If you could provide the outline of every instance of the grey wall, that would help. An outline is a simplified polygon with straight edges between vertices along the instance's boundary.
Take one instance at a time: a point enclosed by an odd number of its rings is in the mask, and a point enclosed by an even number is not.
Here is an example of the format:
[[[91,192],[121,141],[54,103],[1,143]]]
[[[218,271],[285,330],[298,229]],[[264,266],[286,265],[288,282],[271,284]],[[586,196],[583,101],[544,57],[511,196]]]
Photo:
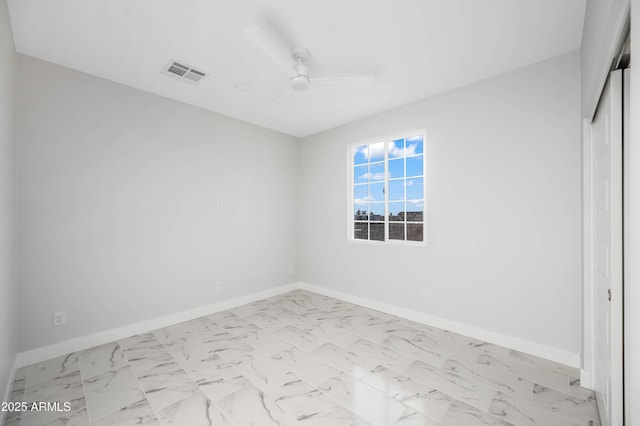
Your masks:
[[[591,119],[593,116],[613,59],[616,52],[616,46],[623,34],[624,22],[629,9],[630,0],[587,0],[581,49],[581,69],[582,83],[581,88],[582,116]]]
[[[396,109],[302,140],[301,153],[300,231],[301,235],[301,280],[535,342],[579,355],[581,348],[581,171],[579,56],[577,52],[534,65],[407,106]],[[347,153],[349,143],[426,126],[428,247],[379,246],[347,241],[348,192]],[[432,301],[426,305],[421,296],[423,289],[429,289]]]
[[[17,55],[17,112],[16,116],[18,180],[20,306],[20,350],[27,350],[63,340],[141,321],[296,281],[296,276],[288,274],[288,266],[297,267],[298,139],[21,55]],[[52,329],[52,312],[66,310],[68,325]],[[223,281],[223,291],[215,292],[215,281]]]
[[[15,52],[9,19],[6,1],[2,0],[0,4],[0,398],[4,398],[7,384],[10,378],[17,348],[17,286],[15,262],[15,212],[16,208],[15,195],[15,143],[14,120],[14,62]],[[0,413],[0,424],[4,414]]]

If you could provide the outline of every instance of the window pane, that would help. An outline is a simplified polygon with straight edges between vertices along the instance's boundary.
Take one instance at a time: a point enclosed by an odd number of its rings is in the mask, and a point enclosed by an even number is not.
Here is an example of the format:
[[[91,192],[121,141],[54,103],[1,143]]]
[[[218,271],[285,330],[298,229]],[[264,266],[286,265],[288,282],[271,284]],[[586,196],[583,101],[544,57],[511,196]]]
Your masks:
[[[390,224],[389,225],[389,239],[392,240],[405,240],[405,227],[404,223],[392,223]]]
[[[388,186],[389,184],[389,200],[404,200],[404,180],[397,180],[395,181],[389,181]]]
[[[369,205],[370,213],[370,220],[373,221],[384,221],[385,212],[384,203],[372,203]]]
[[[384,142],[378,142],[380,143],[376,143],[369,145],[368,158],[369,162],[373,162],[382,161],[384,160]]]
[[[367,163],[368,155],[368,148],[367,145],[366,145],[355,147],[353,152],[354,158],[354,164],[362,164]]]
[[[360,204],[364,203],[364,202],[368,201],[369,197],[368,190],[368,185],[364,184],[366,185],[355,185],[354,188],[354,202]]]
[[[407,221],[412,221],[416,222],[417,221],[422,222],[424,219],[424,202],[421,200],[417,201],[407,201],[407,214],[406,212]]]
[[[362,222],[354,222],[354,238],[357,239],[364,240],[368,240],[368,223]]]
[[[388,162],[389,166],[389,178],[400,178],[404,177],[404,158],[400,158],[400,159],[391,160]]]
[[[368,165],[365,164],[364,166],[355,166],[354,169],[354,182],[355,184],[362,183],[367,183],[368,181]]]
[[[384,182],[380,182],[382,183],[374,183],[369,185],[370,191],[369,196],[369,200],[372,201],[383,201],[385,200],[384,191]]]
[[[423,139],[422,135],[417,135],[407,139],[407,144],[406,155],[423,154]]]
[[[407,240],[412,241],[423,241],[423,225],[422,223],[418,224],[414,223],[408,223],[407,226]]]
[[[354,219],[364,221],[368,220],[368,204],[355,204],[354,207]]]
[[[383,241],[384,241],[384,223],[370,223],[370,240]]]
[[[406,189],[407,199],[423,199],[423,178],[417,178],[413,179],[406,179]]]
[[[404,154],[404,139],[398,139],[392,142],[388,142],[388,157],[391,158],[395,158],[402,157]]]
[[[424,156],[420,154],[419,156],[406,158],[407,176],[423,176],[423,162]]]
[[[370,172],[369,177],[370,181],[383,181],[385,177],[385,170],[384,163],[376,163],[370,165]]]
[[[390,202],[389,205],[389,211],[390,219],[388,220],[395,221],[403,221],[404,219],[404,202]]]

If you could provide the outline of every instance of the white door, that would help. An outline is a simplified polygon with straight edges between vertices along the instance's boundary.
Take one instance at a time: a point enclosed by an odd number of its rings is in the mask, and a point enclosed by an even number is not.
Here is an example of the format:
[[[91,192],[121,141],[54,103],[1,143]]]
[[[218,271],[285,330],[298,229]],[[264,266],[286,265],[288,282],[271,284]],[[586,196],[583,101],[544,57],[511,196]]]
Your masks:
[[[616,70],[611,73],[602,95],[595,118],[591,127],[591,137],[592,179],[591,183],[592,215],[592,268],[593,334],[594,389],[603,426],[622,426],[623,422],[622,337],[622,281],[623,273],[622,250],[623,246],[622,229],[623,218],[622,203],[622,106],[622,71]]]

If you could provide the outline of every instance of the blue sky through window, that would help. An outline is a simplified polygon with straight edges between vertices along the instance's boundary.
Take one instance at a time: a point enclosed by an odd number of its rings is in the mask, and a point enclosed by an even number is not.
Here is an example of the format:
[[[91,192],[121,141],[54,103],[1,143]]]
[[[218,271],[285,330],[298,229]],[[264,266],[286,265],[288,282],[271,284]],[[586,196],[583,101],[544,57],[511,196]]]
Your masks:
[[[389,238],[422,241],[422,223],[414,224],[410,230],[408,225],[413,222],[424,222],[424,146],[423,133],[409,137],[357,146],[353,150],[353,213],[357,221],[388,221],[396,224],[394,229],[389,228]],[[375,238],[370,234],[372,229],[353,226],[357,239],[379,239],[380,235]],[[385,232],[386,227],[375,232]],[[385,215],[385,196],[387,201]],[[406,235],[404,231],[406,225]]]

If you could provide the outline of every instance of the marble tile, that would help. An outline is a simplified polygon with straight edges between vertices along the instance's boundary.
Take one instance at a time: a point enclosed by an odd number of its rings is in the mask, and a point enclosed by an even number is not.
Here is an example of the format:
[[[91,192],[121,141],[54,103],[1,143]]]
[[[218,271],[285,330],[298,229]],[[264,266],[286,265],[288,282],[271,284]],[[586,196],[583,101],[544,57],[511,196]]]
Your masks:
[[[593,391],[589,389],[581,387],[580,379],[576,379],[570,382],[570,395],[583,400],[591,400],[596,398]]]
[[[150,334],[152,338],[146,339],[138,344],[132,344],[127,347],[123,345],[123,341],[119,341],[124,348],[124,355],[132,369],[138,374],[150,368],[173,361],[174,359],[161,343],[157,340],[153,334]],[[128,346],[131,342],[127,342]]]
[[[264,393],[270,395],[288,380],[287,373],[290,371],[282,364],[267,356],[257,356],[253,354],[246,354],[236,359],[232,364],[235,368],[254,385]]]
[[[245,387],[250,382],[233,365],[226,362],[219,357],[215,355],[210,358],[193,367],[188,373],[203,393],[212,401],[218,401],[231,394]]]
[[[585,398],[567,395],[546,387],[536,384],[533,389],[533,396],[531,400],[533,404],[544,408],[551,411],[580,421],[587,425],[591,420],[595,424],[599,423],[599,416],[594,392],[589,391]]]
[[[326,343],[326,340],[320,338],[312,333],[301,329],[293,325],[289,325],[273,332],[274,336],[291,344],[292,345],[302,349],[306,348],[310,350],[319,346],[322,344]]]
[[[379,366],[363,378],[362,381],[411,408],[427,416],[431,419],[442,421],[453,400],[450,396],[398,373],[381,366]]]
[[[440,334],[428,334],[422,333],[411,338],[416,345],[437,351],[445,356],[452,355],[456,357],[475,361],[481,356],[488,356],[502,359],[510,355],[510,350],[506,348],[447,331]]]
[[[260,327],[237,315],[222,315],[219,313],[204,317],[208,319],[216,326],[220,328],[224,331],[234,334],[241,334],[253,330],[258,330]]]
[[[409,367],[413,361],[413,359],[388,347],[368,341],[364,339],[360,339],[355,342],[346,348],[347,350],[357,354],[367,359],[371,360],[388,368],[398,371],[403,371]]]
[[[488,426],[520,426],[520,424],[513,424],[490,415],[466,404],[459,401],[454,401],[451,406],[444,420],[444,424],[447,426]],[[541,423],[537,426],[552,426],[551,424]]]
[[[77,352],[35,364],[29,366],[26,371],[26,381],[25,386],[28,388],[37,385],[55,378],[67,375],[76,372],[80,371]]]
[[[482,364],[459,358],[461,359],[450,359],[445,362],[441,368],[473,382],[484,386],[525,400],[530,400],[532,396],[534,384],[528,380],[516,377],[506,372],[492,368]]]
[[[84,379],[94,377],[112,370],[117,370],[127,365],[127,361],[122,350],[117,342],[113,342],[82,351],[78,353],[81,373]]]
[[[260,312],[248,316],[243,318],[249,322],[257,326],[261,329],[265,329],[270,330],[277,329],[282,327],[287,324],[283,320],[276,316],[272,316],[264,312]]]
[[[217,355],[230,362],[243,355],[256,351],[253,347],[243,342],[242,337],[238,336],[229,336],[223,339],[209,340],[204,342],[207,347],[209,355]]]
[[[343,349],[331,343],[327,343],[310,352],[313,356],[343,372],[347,372],[357,378],[362,378],[378,365],[375,361],[371,361],[345,349]]]
[[[489,408],[488,412],[496,417],[519,426],[533,426],[537,425],[554,426],[575,426],[588,424],[589,416],[585,416],[586,420],[562,414],[553,410],[553,405],[546,405],[528,401],[523,401],[501,393],[500,392],[492,402]],[[564,402],[557,401],[564,405],[565,409],[568,401]]]
[[[293,348],[279,352],[271,356],[271,359],[278,364],[281,370],[285,370],[294,374],[313,386],[316,387],[330,378],[340,373],[341,371],[318,358],[294,346]]]
[[[287,309],[285,309],[277,315],[279,319],[281,319],[284,323],[296,326],[297,327],[303,329],[313,324],[311,319],[302,314],[297,313]]]
[[[317,322],[309,325],[303,329],[307,333],[311,334],[319,340],[332,343],[340,347],[345,348],[359,339],[357,335],[341,327],[336,327],[336,325],[341,324],[339,321],[334,322],[326,319],[324,320],[317,320]]]
[[[441,367],[447,359],[447,356],[436,350],[428,346],[424,345],[421,346],[417,344],[409,338],[392,335],[381,342],[381,345],[392,349],[399,353],[412,357],[413,359],[422,361],[436,367]]]
[[[175,362],[169,362],[149,369],[138,375],[138,380],[144,391],[149,402],[157,412],[173,403],[199,392],[195,382],[189,377],[179,364]]]
[[[398,401],[379,391],[373,387],[346,373],[341,373],[337,376],[330,379],[318,387],[318,389],[357,415],[373,424],[383,426],[392,425],[401,418],[407,407]]]
[[[162,343],[164,347],[173,358],[184,367],[188,367],[197,363],[210,356],[208,346],[198,338],[193,335],[190,331],[186,331],[182,337],[170,340],[166,340]]]
[[[27,371],[28,367],[24,366],[26,367],[23,367],[16,369],[14,380],[21,380],[26,379]]]
[[[86,407],[86,403],[80,371],[77,371],[66,375],[57,377],[51,380],[27,388],[25,391],[24,401],[28,403],[30,407],[32,403],[37,402],[58,403],[60,406],[50,411],[46,408],[23,412],[20,416],[20,425],[40,425],[60,418],[68,414],[66,410],[65,403],[69,404],[70,412],[78,411]]]
[[[189,331],[202,340],[212,339],[216,336],[228,333],[222,326],[216,323],[206,316],[194,319],[181,324],[181,327]],[[172,330],[175,335],[177,330]]]
[[[61,417],[45,424],[41,426],[86,426],[90,424],[88,414],[86,408],[85,408],[78,411],[66,413]]]
[[[158,415],[163,426],[232,426],[230,422],[218,408],[202,393],[196,393],[186,398],[176,402],[159,411]]]
[[[393,425],[452,426],[497,425],[600,426],[593,392],[580,387],[578,370],[516,351],[311,292],[298,290],[248,304],[57,358],[17,370],[10,398],[17,401],[71,402],[71,411],[12,413],[3,426],[88,425],[97,426],[156,425],[300,425],[337,426]]]
[[[296,295],[291,295],[277,299],[274,303],[281,307],[299,314],[304,315],[309,308],[311,302],[303,300],[306,298],[304,296],[300,297],[296,297]]]
[[[84,387],[89,415],[92,421],[97,420],[107,415],[115,412],[131,404],[144,398],[145,396],[133,371],[128,365],[117,370],[111,371],[94,377],[84,381]]]
[[[26,379],[18,379],[14,380],[10,395],[9,396],[9,402],[20,402],[24,400],[25,388]]]
[[[523,378],[535,383],[540,384],[566,394],[570,394],[570,385],[571,381],[569,377],[557,371],[550,370],[529,361],[523,361],[522,357],[509,355],[503,356],[496,356],[484,354],[478,357],[477,362],[495,369],[505,371],[513,376]]]
[[[556,372],[556,373],[568,376],[572,381],[580,378],[580,373],[579,369],[561,364],[515,350],[511,350],[510,353],[511,357],[524,364],[533,365],[543,369]]]
[[[262,354],[269,355],[279,352],[283,350],[290,349],[293,345],[290,343],[275,336],[272,332],[272,330],[261,329],[259,330],[251,331],[242,334],[238,336],[240,341],[247,344],[256,351]]]
[[[419,330],[408,326],[401,323],[399,318],[383,317],[378,316],[367,319],[367,321],[362,324],[352,322],[359,330],[358,335],[367,340],[377,343],[381,342],[390,336],[394,336],[410,338],[419,333]]]
[[[392,426],[443,426],[442,424],[435,421],[431,419],[419,412],[415,410],[411,409],[407,409],[403,414]]]
[[[170,326],[158,329],[152,332],[154,336],[159,342],[164,343],[175,340],[189,337],[195,335],[187,326],[185,322]],[[199,337],[196,339],[201,340]]]
[[[263,299],[258,301],[237,307],[230,309],[229,311],[241,317],[245,318],[252,315],[260,313],[264,313],[270,316],[275,317],[281,312],[283,311],[283,308],[275,304],[268,300]]]
[[[21,419],[20,412],[17,412],[14,411],[6,413],[6,416],[4,420],[3,426],[20,426],[20,421]],[[0,419],[2,418],[0,415]]]
[[[134,347],[151,347],[156,346],[160,343],[153,332],[148,332],[150,333],[145,333],[128,337],[124,339],[119,340],[118,342],[123,350]]]
[[[253,425],[268,426],[272,425],[293,426],[298,424],[293,415],[285,411],[256,387],[248,383],[242,388],[229,395],[216,403],[220,410],[233,424],[244,425]]]
[[[482,411],[487,411],[497,393],[496,391],[446,371],[438,369],[420,361],[415,361],[403,374],[437,390],[455,398]]]
[[[282,386],[274,396],[276,403],[285,410],[293,415],[298,422],[302,425],[335,426],[359,424],[358,425],[370,424],[364,420],[359,418],[353,413],[337,402],[323,393],[292,374],[290,374],[289,380]]]
[[[132,426],[139,425],[160,426],[160,423],[156,415],[146,399],[142,399],[131,404],[113,413],[103,417],[96,421],[92,421],[91,426]]]

